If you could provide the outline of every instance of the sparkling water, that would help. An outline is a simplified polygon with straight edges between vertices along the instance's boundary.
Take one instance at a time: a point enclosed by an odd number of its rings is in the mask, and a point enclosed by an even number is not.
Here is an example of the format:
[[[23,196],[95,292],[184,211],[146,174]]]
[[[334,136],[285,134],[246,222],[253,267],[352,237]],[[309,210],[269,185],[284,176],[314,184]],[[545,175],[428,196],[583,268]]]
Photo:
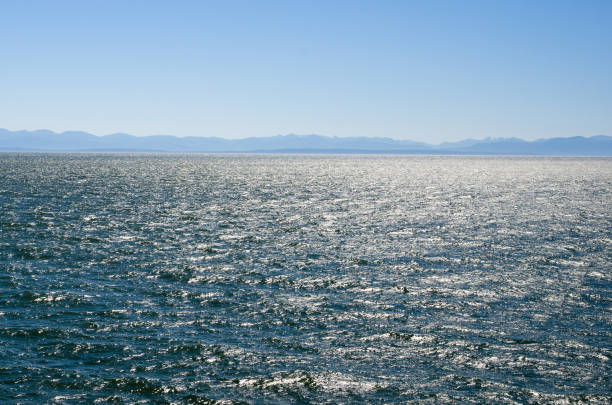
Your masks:
[[[612,314],[612,158],[242,155],[0,154],[0,396],[2,403],[216,403],[470,403],[536,403],[560,401],[606,402],[611,400]]]

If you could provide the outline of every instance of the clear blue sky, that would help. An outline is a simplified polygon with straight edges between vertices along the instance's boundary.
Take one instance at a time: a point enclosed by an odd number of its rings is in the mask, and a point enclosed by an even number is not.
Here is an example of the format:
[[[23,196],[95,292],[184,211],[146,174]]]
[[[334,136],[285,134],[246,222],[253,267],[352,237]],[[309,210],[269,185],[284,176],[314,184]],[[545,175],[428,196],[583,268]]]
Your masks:
[[[382,136],[431,142],[472,138],[517,136],[526,139],[560,136],[612,134],[612,0],[382,1],[120,1],[4,0],[0,4],[0,127],[11,129],[83,130],[99,135],[122,131],[136,135],[163,134],[236,138],[294,133],[339,136]]]

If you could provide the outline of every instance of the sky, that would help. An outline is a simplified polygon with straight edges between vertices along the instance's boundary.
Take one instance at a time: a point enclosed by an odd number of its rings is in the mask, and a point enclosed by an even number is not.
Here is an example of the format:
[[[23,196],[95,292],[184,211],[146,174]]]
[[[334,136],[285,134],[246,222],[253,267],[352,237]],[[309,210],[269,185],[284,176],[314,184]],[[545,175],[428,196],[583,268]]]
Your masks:
[[[321,1],[160,1],[114,0],[62,1],[1,0],[0,5],[0,128],[20,129],[82,130],[98,135],[123,132],[139,136],[158,134],[236,138],[268,136],[292,133],[345,137],[350,136],[387,137],[435,143],[471,138],[512,137],[527,139],[575,136],[612,135],[612,0],[527,0]]]

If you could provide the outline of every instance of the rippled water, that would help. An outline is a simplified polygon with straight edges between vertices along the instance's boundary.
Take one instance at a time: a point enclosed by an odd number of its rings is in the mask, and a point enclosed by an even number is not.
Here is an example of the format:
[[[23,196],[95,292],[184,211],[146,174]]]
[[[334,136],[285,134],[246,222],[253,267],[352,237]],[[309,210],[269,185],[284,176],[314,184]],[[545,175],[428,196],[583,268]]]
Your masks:
[[[611,324],[612,159],[471,157],[273,156],[1,154],[0,162],[0,397],[7,403],[151,402],[156,403],[294,403],[501,402],[537,403],[564,400],[604,403],[611,400],[612,329]]]

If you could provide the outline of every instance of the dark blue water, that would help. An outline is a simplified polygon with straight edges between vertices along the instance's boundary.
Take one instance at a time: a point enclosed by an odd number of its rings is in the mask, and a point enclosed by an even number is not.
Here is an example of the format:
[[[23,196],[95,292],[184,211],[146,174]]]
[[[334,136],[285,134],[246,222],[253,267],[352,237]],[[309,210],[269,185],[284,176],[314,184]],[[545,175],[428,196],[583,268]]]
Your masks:
[[[611,401],[612,313],[612,159],[470,157],[82,155],[76,154],[0,154],[0,397],[2,403],[339,403],[526,403],[607,402]]]

